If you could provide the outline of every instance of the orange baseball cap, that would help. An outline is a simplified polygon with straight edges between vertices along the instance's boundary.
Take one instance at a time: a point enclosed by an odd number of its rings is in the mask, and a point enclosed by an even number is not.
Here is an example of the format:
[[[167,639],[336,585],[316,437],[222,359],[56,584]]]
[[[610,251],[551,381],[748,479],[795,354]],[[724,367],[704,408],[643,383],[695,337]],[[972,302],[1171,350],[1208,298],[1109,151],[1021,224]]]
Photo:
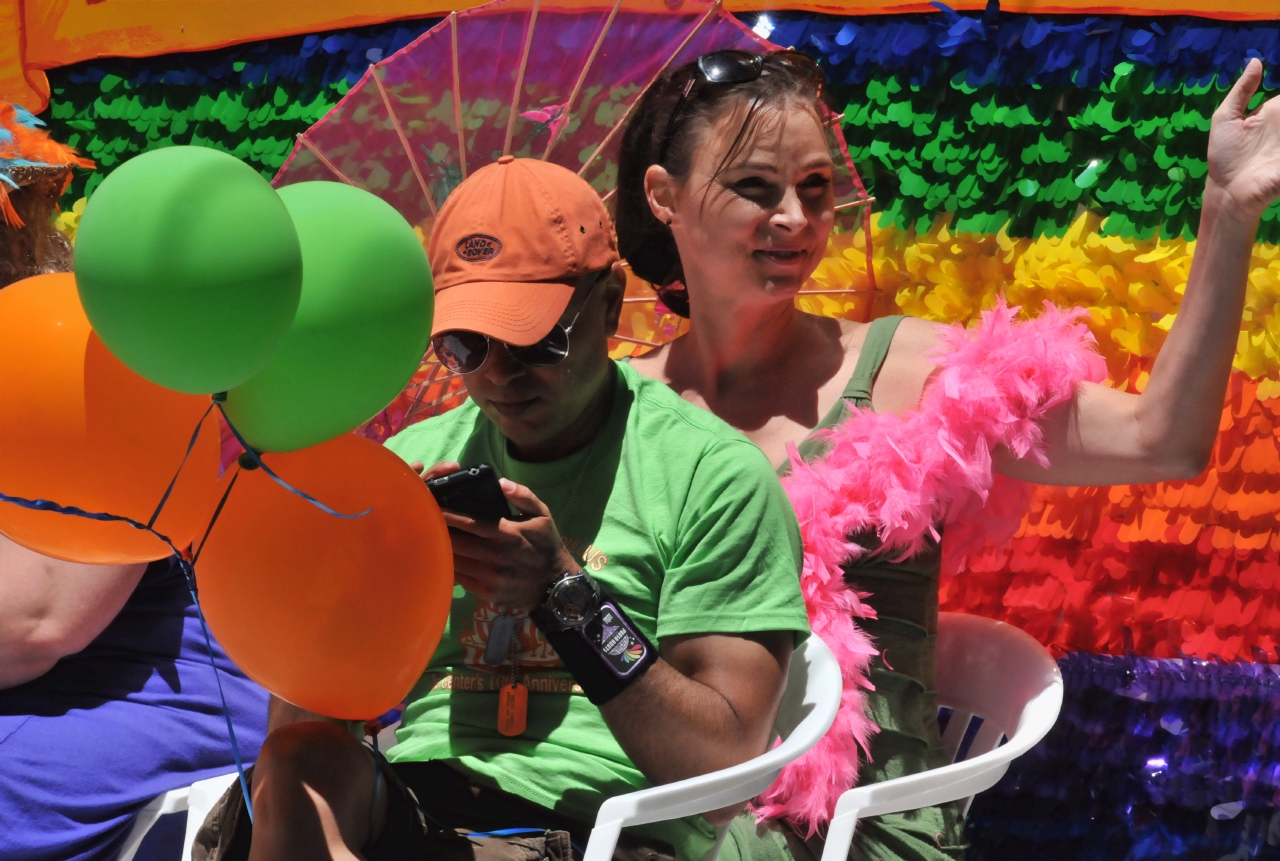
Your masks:
[[[450,194],[435,223],[427,249],[435,287],[435,309],[432,334],[459,329],[478,332],[517,346],[527,346],[545,337],[567,308],[580,275],[610,267],[619,257],[611,221],[600,197],[588,183],[569,170],[550,162],[506,156],[476,171]]]

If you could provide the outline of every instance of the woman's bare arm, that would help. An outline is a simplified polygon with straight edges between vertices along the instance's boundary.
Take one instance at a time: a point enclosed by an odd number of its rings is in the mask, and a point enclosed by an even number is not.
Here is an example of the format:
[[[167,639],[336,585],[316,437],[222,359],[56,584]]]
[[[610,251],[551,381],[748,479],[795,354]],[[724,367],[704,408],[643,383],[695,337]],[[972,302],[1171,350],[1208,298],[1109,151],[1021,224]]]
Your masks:
[[[1043,484],[1074,485],[1136,484],[1193,478],[1207,467],[1217,432],[1240,324],[1249,259],[1258,217],[1240,212],[1212,181],[1206,191],[1197,251],[1177,319],[1155,362],[1147,386],[1140,396],[1088,382],[1081,385],[1075,398],[1051,410],[1042,423],[1050,466],[1045,468],[1001,450],[995,457],[995,469],[1009,476]]]
[[[1253,60],[1213,116],[1208,153],[1209,166],[1197,246],[1183,299],[1175,323],[1154,364],[1148,385],[1139,396],[1091,384],[1082,385],[1076,398],[1051,412],[1044,423],[1050,467],[1046,469],[1004,453],[997,459],[997,469],[1007,475],[1040,483],[1075,485],[1140,483],[1191,478],[1205,470],[1214,444],[1239,331],[1253,241],[1262,212],[1280,193],[1280,99],[1272,99],[1250,115],[1245,110],[1262,79],[1262,63]]]
[[[1263,210],[1280,194],[1280,99],[1273,98],[1248,116],[1244,111],[1262,79],[1262,64],[1254,59],[1215,113],[1209,141],[1209,166],[1196,251],[1178,316],[1153,366],[1147,387],[1138,395],[1091,383],[1081,384],[1075,397],[1051,410],[1042,421],[1048,468],[1000,449],[993,453],[996,471],[1034,483],[1081,486],[1144,483],[1191,478],[1206,469],[1216,436],[1237,340],[1254,237]],[[882,377],[894,384],[877,387],[874,400],[877,411],[899,411],[913,404],[934,366],[924,356],[939,343],[938,332],[921,321],[906,321],[888,356]]]

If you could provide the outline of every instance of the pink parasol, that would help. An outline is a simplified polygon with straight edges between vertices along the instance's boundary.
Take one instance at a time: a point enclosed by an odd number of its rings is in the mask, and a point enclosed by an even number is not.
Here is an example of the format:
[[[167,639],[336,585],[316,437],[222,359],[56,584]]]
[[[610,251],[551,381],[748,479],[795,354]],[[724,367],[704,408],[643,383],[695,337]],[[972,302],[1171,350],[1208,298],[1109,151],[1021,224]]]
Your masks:
[[[714,3],[693,0],[617,0],[609,7],[565,9],[536,0],[499,0],[452,15],[400,51],[372,66],[337,105],[303,135],[273,181],[277,187],[311,180],[344,181],[379,195],[415,226],[425,245],[440,205],[467,174],[505,154],[550,160],[581,174],[609,203],[615,191],[621,130],[645,89],[662,73],[711,51],[733,48],[763,53],[778,50]],[[464,395],[459,381],[448,374],[429,352],[407,391],[364,429],[377,440],[457,403]],[[676,317],[662,314],[652,291],[627,297],[650,311],[641,338],[627,319],[618,340],[647,350],[679,333]],[[849,158],[836,115],[828,123],[836,165],[837,210],[851,210],[869,201]]]

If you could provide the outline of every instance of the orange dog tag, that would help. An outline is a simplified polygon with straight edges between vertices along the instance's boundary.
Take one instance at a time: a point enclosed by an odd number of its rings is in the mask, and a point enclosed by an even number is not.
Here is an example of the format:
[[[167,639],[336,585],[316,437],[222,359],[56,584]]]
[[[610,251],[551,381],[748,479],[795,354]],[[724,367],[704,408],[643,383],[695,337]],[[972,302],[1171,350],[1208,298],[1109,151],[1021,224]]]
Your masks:
[[[527,722],[528,691],[525,685],[514,682],[502,687],[499,691],[499,699],[497,729],[502,735],[510,737],[517,736],[524,732]]]

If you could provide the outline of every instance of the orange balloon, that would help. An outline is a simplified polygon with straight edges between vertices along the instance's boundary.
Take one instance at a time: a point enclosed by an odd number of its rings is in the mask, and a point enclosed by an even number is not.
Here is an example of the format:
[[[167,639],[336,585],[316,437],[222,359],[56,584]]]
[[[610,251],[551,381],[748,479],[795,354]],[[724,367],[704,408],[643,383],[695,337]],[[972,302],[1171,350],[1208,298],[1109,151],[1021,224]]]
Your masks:
[[[422,674],[441,637],[449,613],[453,587],[452,551],[446,525],[434,498],[417,475],[396,455],[364,437],[345,435],[319,445],[289,453],[264,455],[264,462],[284,480],[341,513],[372,512],[356,519],[335,518],[281,487],[260,470],[242,470],[198,560],[196,574],[200,600],[209,626],[229,656],[254,680],[284,700],[317,713],[339,719],[372,719],[396,706]]]
[[[31,277],[0,290],[0,493],[148,521],[182,461],[195,428],[209,406],[209,398],[177,393],[145,380],[116,359],[97,338],[81,308],[72,273]],[[0,532],[23,546],[49,556],[82,563],[125,564],[161,559],[171,553],[162,540],[122,522],[102,522],[0,502]],[[210,416],[154,528],[182,549],[200,535],[217,501],[219,430]]]

